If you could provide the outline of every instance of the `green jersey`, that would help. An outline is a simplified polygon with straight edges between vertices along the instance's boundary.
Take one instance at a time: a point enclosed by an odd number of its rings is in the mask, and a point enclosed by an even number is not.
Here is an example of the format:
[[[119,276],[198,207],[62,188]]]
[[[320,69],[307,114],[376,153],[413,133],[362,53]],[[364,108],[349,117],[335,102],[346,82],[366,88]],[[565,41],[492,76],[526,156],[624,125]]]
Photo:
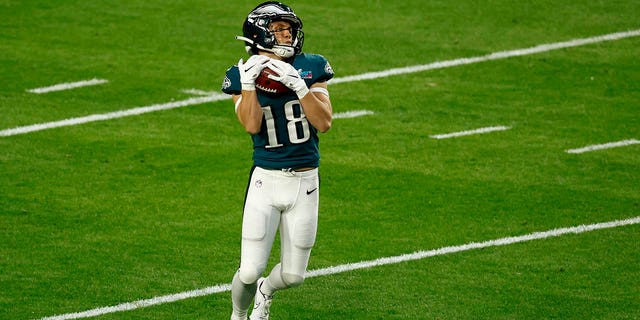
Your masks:
[[[317,130],[307,120],[302,107],[294,91],[276,95],[263,92],[258,89],[257,94],[263,113],[262,125],[259,133],[252,135],[254,151],[253,156],[254,166],[270,169],[278,169],[312,167],[318,167],[320,158]],[[327,81],[332,78],[334,74],[327,60],[321,55],[303,53],[294,57],[291,63],[299,73],[309,87],[315,83]],[[233,66],[227,70],[222,87],[223,92],[229,94],[241,94],[241,87],[239,71],[237,66]]]

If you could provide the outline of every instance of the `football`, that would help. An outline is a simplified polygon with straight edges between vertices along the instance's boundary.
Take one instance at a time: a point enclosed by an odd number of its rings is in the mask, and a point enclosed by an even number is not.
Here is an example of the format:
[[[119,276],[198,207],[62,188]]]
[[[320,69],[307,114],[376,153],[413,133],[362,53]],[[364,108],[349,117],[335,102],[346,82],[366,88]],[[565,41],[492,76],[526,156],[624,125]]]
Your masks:
[[[269,78],[268,75],[278,75],[274,71],[267,67],[262,70],[262,71],[255,81],[256,88],[261,91],[272,94],[278,94],[288,92],[290,89],[283,84],[279,82]]]

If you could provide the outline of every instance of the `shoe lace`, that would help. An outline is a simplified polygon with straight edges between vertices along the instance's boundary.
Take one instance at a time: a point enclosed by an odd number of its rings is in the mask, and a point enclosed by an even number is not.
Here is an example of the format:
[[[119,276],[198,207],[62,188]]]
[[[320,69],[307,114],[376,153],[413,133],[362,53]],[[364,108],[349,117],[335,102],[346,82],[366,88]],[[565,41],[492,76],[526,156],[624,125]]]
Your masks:
[[[257,304],[255,310],[253,311],[257,311],[261,314],[258,314],[258,319],[269,319],[269,309],[271,305],[272,301],[272,296],[269,296],[265,294],[260,291],[260,293],[262,297],[262,301]]]
[[[261,313],[262,311],[262,316],[266,316],[265,317],[269,315],[269,309],[271,305],[272,301],[272,297],[261,293],[263,297],[262,306],[262,308],[260,308]]]

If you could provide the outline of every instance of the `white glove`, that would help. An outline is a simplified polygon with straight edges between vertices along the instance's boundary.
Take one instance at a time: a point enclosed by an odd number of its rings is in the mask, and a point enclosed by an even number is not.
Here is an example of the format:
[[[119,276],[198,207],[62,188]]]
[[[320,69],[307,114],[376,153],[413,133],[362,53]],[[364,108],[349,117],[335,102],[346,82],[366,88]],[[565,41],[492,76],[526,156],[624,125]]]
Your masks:
[[[255,80],[259,75],[266,65],[270,58],[262,55],[252,55],[245,63],[241,58],[238,63],[238,67],[240,75],[240,79],[242,90],[246,90],[255,91]]]
[[[277,75],[269,75],[269,79],[270,78],[283,84],[296,93],[296,94],[300,99],[306,95],[309,91],[309,90],[305,82],[300,76],[297,70],[290,64],[283,61],[278,60],[274,59],[270,59],[266,66],[274,71]]]

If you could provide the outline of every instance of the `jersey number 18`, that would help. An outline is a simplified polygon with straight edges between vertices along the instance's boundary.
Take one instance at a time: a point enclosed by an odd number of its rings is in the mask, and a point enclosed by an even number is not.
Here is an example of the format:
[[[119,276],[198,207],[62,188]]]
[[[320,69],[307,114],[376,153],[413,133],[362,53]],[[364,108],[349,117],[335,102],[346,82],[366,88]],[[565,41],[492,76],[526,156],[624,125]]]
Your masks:
[[[298,100],[293,100],[288,102],[284,105],[284,109],[286,120],[286,129],[288,133],[289,141],[294,144],[304,143],[310,139],[311,135],[309,128],[309,124]],[[283,129],[278,127],[272,113],[271,106],[264,106],[262,108],[265,120],[268,143],[264,148],[274,148],[283,146],[283,144],[279,142],[277,132]],[[294,107],[300,111],[297,117],[294,111]]]

